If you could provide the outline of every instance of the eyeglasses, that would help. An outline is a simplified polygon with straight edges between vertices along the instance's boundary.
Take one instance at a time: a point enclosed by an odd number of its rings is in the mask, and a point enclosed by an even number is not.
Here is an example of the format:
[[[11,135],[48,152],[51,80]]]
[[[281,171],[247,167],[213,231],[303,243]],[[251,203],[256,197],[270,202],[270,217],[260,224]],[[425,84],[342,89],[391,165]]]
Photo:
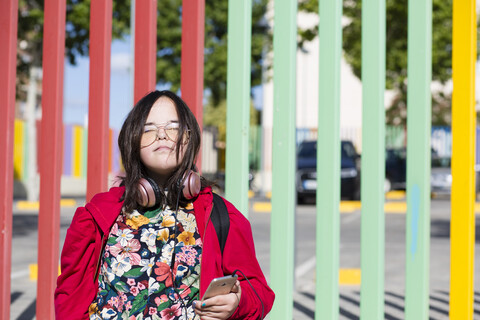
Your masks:
[[[141,148],[147,147],[154,143],[158,138],[162,138],[160,135],[160,129],[163,129],[166,138],[174,142],[177,142],[180,130],[179,122],[168,122],[164,125],[158,125],[151,123],[146,124],[144,131],[141,138]],[[185,143],[188,138],[189,130],[186,130],[183,139]]]

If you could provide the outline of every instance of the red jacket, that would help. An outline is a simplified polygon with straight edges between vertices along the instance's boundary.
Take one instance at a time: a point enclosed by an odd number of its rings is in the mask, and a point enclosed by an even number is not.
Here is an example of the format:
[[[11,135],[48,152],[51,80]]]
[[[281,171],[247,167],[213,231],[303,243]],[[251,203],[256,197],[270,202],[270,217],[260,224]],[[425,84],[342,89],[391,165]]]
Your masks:
[[[98,288],[98,280],[96,276],[100,254],[110,230],[124,203],[118,199],[124,194],[124,187],[113,187],[108,192],[95,195],[87,205],[77,209],[67,233],[61,257],[61,274],[57,280],[57,287],[55,291],[55,307],[57,320],[64,320],[88,319],[88,307],[96,296]],[[210,219],[213,203],[213,196],[210,188],[205,188],[194,202],[194,212],[199,232],[203,242],[200,279],[200,293],[203,294],[213,278],[225,275],[232,274],[235,269],[241,270],[246,276],[263,302],[264,308],[264,317],[270,311],[274,300],[274,294],[267,284],[265,278],[256,258],[251,228],[248,220],[229,202],[225,200],[230,220],[230,228],[222,257],[218,240],[214,226]],[[230,319],[259,319],[262,312],[262,306],[255,293],[242,275],[238,272],[242,290],[240,304]]]

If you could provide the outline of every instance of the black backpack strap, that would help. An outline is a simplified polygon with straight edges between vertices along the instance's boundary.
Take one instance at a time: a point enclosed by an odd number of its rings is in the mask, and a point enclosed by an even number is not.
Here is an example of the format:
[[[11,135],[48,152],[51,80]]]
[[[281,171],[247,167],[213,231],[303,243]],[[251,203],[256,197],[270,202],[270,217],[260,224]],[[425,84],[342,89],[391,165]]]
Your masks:
[[[213,224],[216,231],[222,255],[223,253],[228,234],[230,223],[229,216],[226,205],[221,197],[213,192],[213,208],[211,216],[211,220]]]

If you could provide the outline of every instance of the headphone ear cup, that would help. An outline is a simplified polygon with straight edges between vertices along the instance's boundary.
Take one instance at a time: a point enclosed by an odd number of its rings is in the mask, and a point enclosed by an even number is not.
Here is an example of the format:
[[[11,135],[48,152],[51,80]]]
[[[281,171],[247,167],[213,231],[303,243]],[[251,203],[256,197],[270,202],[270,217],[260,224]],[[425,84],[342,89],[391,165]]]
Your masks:
[[[161,197],[160,191],[158,186],[153,179],[148,177],[140,179],[138,185],[139,193],[139,197],[137,200],[138,204],[143,207],[152,207],[158,205],[159,201]]]
[[[183,195],[185,199],[190,200],[196,197],[200,192],[201,186],[201,182],[199,174],[193,171],[194,170],[190,170],[185,173],[183,181]]]

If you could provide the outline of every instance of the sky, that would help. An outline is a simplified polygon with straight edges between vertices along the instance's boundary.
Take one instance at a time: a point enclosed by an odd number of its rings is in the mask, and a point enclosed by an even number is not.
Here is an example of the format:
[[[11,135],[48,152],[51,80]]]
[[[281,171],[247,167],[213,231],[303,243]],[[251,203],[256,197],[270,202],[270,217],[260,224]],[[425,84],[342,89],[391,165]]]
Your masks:
[[[114,40],[112,43],[110,93],[110,127],[119,130],[126,116],[133,105],[133,93],[132,86],[133,82],[131,72],[131,55],[132,49],[129,36],[124,40]],[[77,57],[77,63],[74,67],[65,60],[64,88],[64,123],[69,124],[73,124],[86,125],[88,121],[88,103],[89,81],[89,57]],[[263,104],[263,96],[261,86],[253,87],[254,103],[255,108],[260,110]],[[157,86],[157,89],[168,89]]]
[[[122,41],[116,40],[112,42],[111,70],[110,89],[110,127],[116,129],[120,129],[122,123],[133,104],[133,100],[131,86],[130,61],[130,56],[131,48],[129,40]],[[66,61],[65,66],[64,91],[64,123],[85,125],[88,121],[89,61],[88,57],[77,57],[77,63],[74,67]]]

